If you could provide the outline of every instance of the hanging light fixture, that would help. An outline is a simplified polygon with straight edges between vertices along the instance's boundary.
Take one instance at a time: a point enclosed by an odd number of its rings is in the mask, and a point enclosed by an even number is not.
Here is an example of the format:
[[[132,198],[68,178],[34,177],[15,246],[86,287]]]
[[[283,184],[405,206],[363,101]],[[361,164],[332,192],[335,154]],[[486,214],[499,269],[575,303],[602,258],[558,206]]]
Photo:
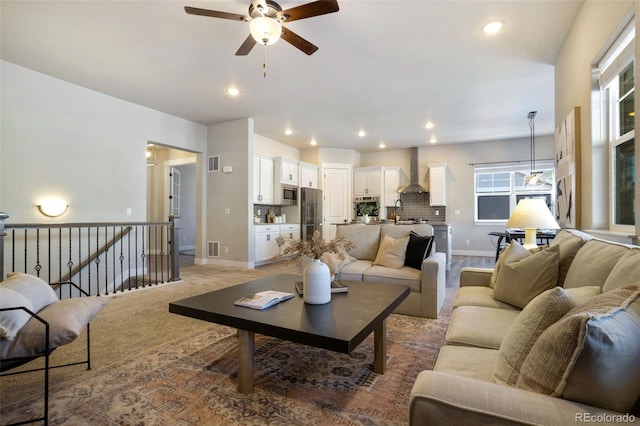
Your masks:
[[[539,180],[539,173],[536,169],[535,162],[535,117],[538,111],[532,111],[528,113],[528,117],[530,130],[530,147],[531,165],[530,174],[525,177],[525,183],[531,186],[535,186]]]
[[[282,26],[278,20],[269,17],[259,16],[250,20],[250,32],[255,41],[266,46],[274,44],[280,39],[282,32]]]

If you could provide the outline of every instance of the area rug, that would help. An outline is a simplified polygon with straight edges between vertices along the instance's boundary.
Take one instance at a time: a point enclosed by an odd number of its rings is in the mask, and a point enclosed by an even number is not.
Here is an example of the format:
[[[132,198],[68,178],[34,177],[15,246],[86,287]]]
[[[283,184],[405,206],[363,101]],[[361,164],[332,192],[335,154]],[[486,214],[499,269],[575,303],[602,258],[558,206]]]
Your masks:
[[[256,335],[254,392],[247,396],[237,393],[238,348],[235,329],[213,324],[209,327],[147,351],[140,355],[90,372],[82,377],[53,387],[50,392],[50,425],[378,425],[404,425],[408,423],[409,394],[419,371],[433,368],[438,351],[444,340],[448,317],[436,320],[392,314],[387,322],[387,371],[383,374],[373,373],[373,336],[369,337],[349,355],[337,353],[264,336]],[[4,407],[0,410],[2,425],[42,414],[42,398],[32,398]]]

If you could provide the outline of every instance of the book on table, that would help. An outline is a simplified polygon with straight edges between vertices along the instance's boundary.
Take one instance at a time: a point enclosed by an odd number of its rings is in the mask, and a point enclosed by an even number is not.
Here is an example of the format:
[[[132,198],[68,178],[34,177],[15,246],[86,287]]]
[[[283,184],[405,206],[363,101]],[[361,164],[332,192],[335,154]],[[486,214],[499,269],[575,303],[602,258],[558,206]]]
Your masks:
[[[235,305],[261,310],[265,309],[295,296],[293,293],[283,292],[271,290],[267,290],[246,296],[234,302]]]
[[[348,286],[341,281],[339,280],[335,280],[331,282],[331,293],[344,293],[348,292]],[[298,280],[295,284],[296,291],[297,291],[299,295],[303,295],[303,282]]]

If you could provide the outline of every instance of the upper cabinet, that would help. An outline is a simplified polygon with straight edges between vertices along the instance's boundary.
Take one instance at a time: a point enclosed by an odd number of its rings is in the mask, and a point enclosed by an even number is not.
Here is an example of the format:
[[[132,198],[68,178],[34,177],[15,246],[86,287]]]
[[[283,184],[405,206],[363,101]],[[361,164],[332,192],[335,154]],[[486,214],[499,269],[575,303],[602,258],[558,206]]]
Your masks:
[[[304,187],[318,189],[318,172],[319,168],[317,166],[304,162],[300,162],[300,187]]]
[[[401,167],[384,167],[384,197],[383,202],[385,206],[394,206],[395,201],[401,197],[398,191],[401,187]]]
[[[256,203],[269,204],[273,203],[274,177],[274,161],[270,158],[259,156],[255,156],[253,160],[254,165],[253,176],[253,202]]]
[[[274,158],[275,172],[275,176],[276,182],[283,184],[287,184],[291,185],[298,186],[298,161],[280,157],[275,159]]]
[[[433,164],[428,164],[429,170],[429,184],[430,206],[446,206],[447,191],[446,188],[446,173],[447,163],[435,163]]]
[[[371,195],[375,195],[379,196],[382,194],[383,168],[381,167],[363,167],[354,169],[354,196]]]

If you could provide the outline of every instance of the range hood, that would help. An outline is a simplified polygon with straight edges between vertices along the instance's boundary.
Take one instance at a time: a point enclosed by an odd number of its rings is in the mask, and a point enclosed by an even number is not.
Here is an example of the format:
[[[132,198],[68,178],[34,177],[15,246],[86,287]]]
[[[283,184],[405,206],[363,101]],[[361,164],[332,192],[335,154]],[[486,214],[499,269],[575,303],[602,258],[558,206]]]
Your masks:
[[[418,148],[413,146],[410,150],[410,183],[398,191],[400,193],[425,193],[428,191],[420,185],[418,175],[419,172],[418,167]]]

